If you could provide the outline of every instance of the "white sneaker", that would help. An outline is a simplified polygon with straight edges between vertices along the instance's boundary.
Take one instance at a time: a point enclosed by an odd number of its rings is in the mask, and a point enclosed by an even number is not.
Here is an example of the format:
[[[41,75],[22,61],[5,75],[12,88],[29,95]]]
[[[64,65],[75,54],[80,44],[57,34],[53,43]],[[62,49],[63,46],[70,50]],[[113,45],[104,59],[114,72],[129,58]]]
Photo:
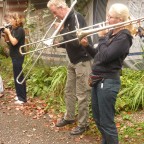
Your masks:
[[[25,104],[23,103],[25,102],[19,100],[15,101],[15,104],[19,104],[20,105]]]
[[[17,101],[18,99],[17,95],[14,99],[15,100]]]

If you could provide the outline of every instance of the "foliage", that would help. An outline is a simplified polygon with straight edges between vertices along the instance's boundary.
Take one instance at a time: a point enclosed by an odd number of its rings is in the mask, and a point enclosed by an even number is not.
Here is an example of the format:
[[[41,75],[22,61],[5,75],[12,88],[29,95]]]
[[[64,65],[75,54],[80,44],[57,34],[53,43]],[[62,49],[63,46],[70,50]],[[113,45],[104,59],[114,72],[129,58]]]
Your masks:
[[[121,142],[121,143],[128,144],[139,144],[137,143],[142,144],[143,142],[143,138],[144,128],[144,124],[142,123],[134,123],[133,121],[132,126],[126,126],[124,123],[123,125],[119,131],[119,138]],[[136,138],[139,137],[138,139]]]
[[[8,57],[9,53],[8,48],[3,45],[0,45],[0,55],[7,57]]]
[[[27,82],[27,87],[28,95],[32,98],[37,97],[37,96],[43,99],[44,99],[47,104],[46,108],[44,109],[46,110],[51,107],[51,108],[54,106],[57,112],[57,108],[59,111],[63,111],[65,110],[64,105],[63,94],[64,96],[64,89],[67,76],[67,70],[65,66],[49,66],[41,61],[39,60],[27,78],[26,84]],[[32,64],[30,64],[26,69],[27,72],[30,68]],[[29,61],[29,58],[27,58],[26,61]],[[33,63],[32,61],[29,63]],[[61,109],[58,108],[61,107]]]
[[[57,67],[52,67],[51,77],[48,78],[51,80],[51,84],[48,88],[48,92],[47,97],[50,97],[47,100],[47,107],[44,109],[48,109],[51,105],[51,107],[54,106],[56,110],[60,111],[59,106],[61,107],[61,111],[62,111],[66,110],[64,108],[64,102],[63,97],[64,93],[64,89],[67,76],[67,70],[65,66],[61,66]],[[54,105],[54,103],[56,104],[58,105]]]
[[[46,72],[50,69],[49,68],[45,69],[45,70],[39,67],[38,67],[34,69],[32,73],[27,80],[27,91],[30,93],[31,97],[39,96],[47,92],[46,88],[47,90],[47,88],[50,84],[50,83],[47,79],[48,76],[49,78],[49,71],[48,73]]]
[[[65,66],[55,66],[51,67],[49,66],[43,65],[40,63],[42,65],[36,65],[27,79],[27,87],[28,95],[32,97],[39,97],[43,99],[44,99],[47,104],[46,108],[44,109],[48,109],[53,107],[57,110],[59,111],[63,111],[65,110],[63,97],[64,95],[64,89],[66,80],[67,70]],[[116,106],[116,111],[119,112],[123,111],[123,110],[127,111],[131,110],[135,110],[135,111],[144,107],[144,71],[138,71],[127,69],[123,69],[123,75],[121,76],[122,86],[117,99]],[[0,56],[2,62],[0,64],[1,70],[2,76],[3,74],[3,79],[8,79],[7,84],[7,86],[14,87],[13,81],[12,66],[10,58],[7,58],[3,56]],[[31,67],[27,67],[27,71],[29,68]],[[28,60],[27,58],[26,61]],[[91,111],[90,114],[91,116]]]
[[[30,93],[32,97],[39,96],[46,101],[47,105],[45,109],[46,110],[50,107],[55,106],[56,109],[56,106],[55,103],[59,109],[59,105],[64,105],[63,97],[65,84],[66,80],[66,73],[67,71],[65,66],[57,66],[49,67],[47,66],[43,67],[37,66],[39,67],[35,68],[34,73],[30,75],[27,81],[27,89],[29,93]]]
[[[6,83],[5,87],[9,87],[14,88],[14,82],[13,78],[12,63],[10,57],[6,57],[2,55],[0,55],[0,67],[1,71],[0,74],[2,75],[3,79],[3,80],[7,80],[7,85]]]
[[[121,78],[122,82],[122,86],[119,94],[118,97],[117,101],[116,106],[117,111],[126,110],[135,110],[135,111],[139,109],[140,108],[144,108],[144,71],[139,71],[127,69],[123,69],[123,76]]]
[[[85,16],[87,13],[87,11],[84,11],[84,9],[88,4],[91,0],[78,0],[76,5],[75,8],[77,11],[81,13]],[[66,0],[67,3],[70,7],[71,3],[71,0]]]

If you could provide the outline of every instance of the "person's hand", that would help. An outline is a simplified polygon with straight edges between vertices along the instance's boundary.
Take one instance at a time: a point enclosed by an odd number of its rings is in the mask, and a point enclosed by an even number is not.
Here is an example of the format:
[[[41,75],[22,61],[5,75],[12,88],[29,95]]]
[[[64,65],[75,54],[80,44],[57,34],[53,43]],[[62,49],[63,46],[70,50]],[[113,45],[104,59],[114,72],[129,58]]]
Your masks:
[[[89,43],[88,44],[88,40],[87,37],[83,37],[85,38],[81,39],[80,44],[85,47],[87,47]]]
[[[5,28],[4,29],[4,33],[6,33],[8,35],[11,33],[10,30],[11,29]]]
[[[60,43],[58,40],[54,40],[54,46],[55,44],[58,48],[60,46],[59,42]]]
[[[54,27],[56,29],[59,27],[60,23],[59,22],[55,22]],[[59,31],[60,31],[65,27],[62,26]]]
[[[108,30],[102,30],[104,31],[100,31],[97,33],[99,37],[103,37],[107,34]]]
[[[4,38],[5,42],[8,42],[9,40],[9,36],[8,35],[10,32],[10,30],[6,28],[4,28],[3,33],[0,35]]]

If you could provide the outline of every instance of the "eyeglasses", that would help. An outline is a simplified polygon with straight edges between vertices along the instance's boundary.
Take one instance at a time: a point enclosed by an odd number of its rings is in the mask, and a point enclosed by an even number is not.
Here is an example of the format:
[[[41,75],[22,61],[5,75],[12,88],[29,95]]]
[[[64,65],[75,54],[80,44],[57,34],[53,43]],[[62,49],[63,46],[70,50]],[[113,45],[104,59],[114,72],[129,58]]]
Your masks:
[[[117,17],[113,17],[109,15],[107,15],[107,18],[110,19],[120,19]]]

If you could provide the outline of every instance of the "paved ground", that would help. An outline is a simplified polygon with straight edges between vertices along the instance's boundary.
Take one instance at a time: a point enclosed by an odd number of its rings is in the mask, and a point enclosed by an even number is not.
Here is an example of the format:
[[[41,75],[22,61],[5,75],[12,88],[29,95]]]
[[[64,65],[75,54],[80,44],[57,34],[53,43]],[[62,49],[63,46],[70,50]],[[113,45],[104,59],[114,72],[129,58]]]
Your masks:
[[[56,128],[55,125],[57,118],[62,116],[56,115],[55,116],[54,112],[49,110],[47,113],[44,110],[45,105],[44,102],[38,99],[29,99],[28,103],[27,104],[23,106],[19,106],[14,104],[14,100],[15,93],[11,90],[6,90],[5,94],[3,97],[0,93],[0,144],[100,144],[100,138],[96,135],[96,131],[95,127],[90,127],[92,132],[94,133],[93,136],[89,133],[89,131],[79,136],[70,136],[69,131],[76,125],[68,126],[67,126],[63,128]],[[144,110],[140,111],[132,114],[130,114],[130,116],[134,123],[140,123],[144,122]],[[134,124],[129,121],[123,121],[122,116],[118,115],[116,119],[118,123],[123,123],[128,126],[130,126]],[[137,143],[137,139],[134,139],[136,143],[135,143],[133,141],[129,144],[142,144],[141,143]],[[127,116],[129,114],[123,114]],[[121,129],[120,127],[120,133],[121,131],[122,127]],[[139,133],[139,130],[136,132]],[[131,140],[133,139],[128,138]]]
[[[70,127],[66,127],[63,129],[59,129],[55,127],[54,122],[55,121],[52,121],[50,117],[52,117],[46,113],[45,115],[43,109],[39,106],[34,105],[31,101],[28,105],[22,106],[17,106],[14,104],[14,100],[13,99],[14,95],[11,91],[11,93],[7,93],[7,94],[0,98],[0,144],[97,144],[97,140],[85,134],[80,136],[71,136],[69,133]]]

